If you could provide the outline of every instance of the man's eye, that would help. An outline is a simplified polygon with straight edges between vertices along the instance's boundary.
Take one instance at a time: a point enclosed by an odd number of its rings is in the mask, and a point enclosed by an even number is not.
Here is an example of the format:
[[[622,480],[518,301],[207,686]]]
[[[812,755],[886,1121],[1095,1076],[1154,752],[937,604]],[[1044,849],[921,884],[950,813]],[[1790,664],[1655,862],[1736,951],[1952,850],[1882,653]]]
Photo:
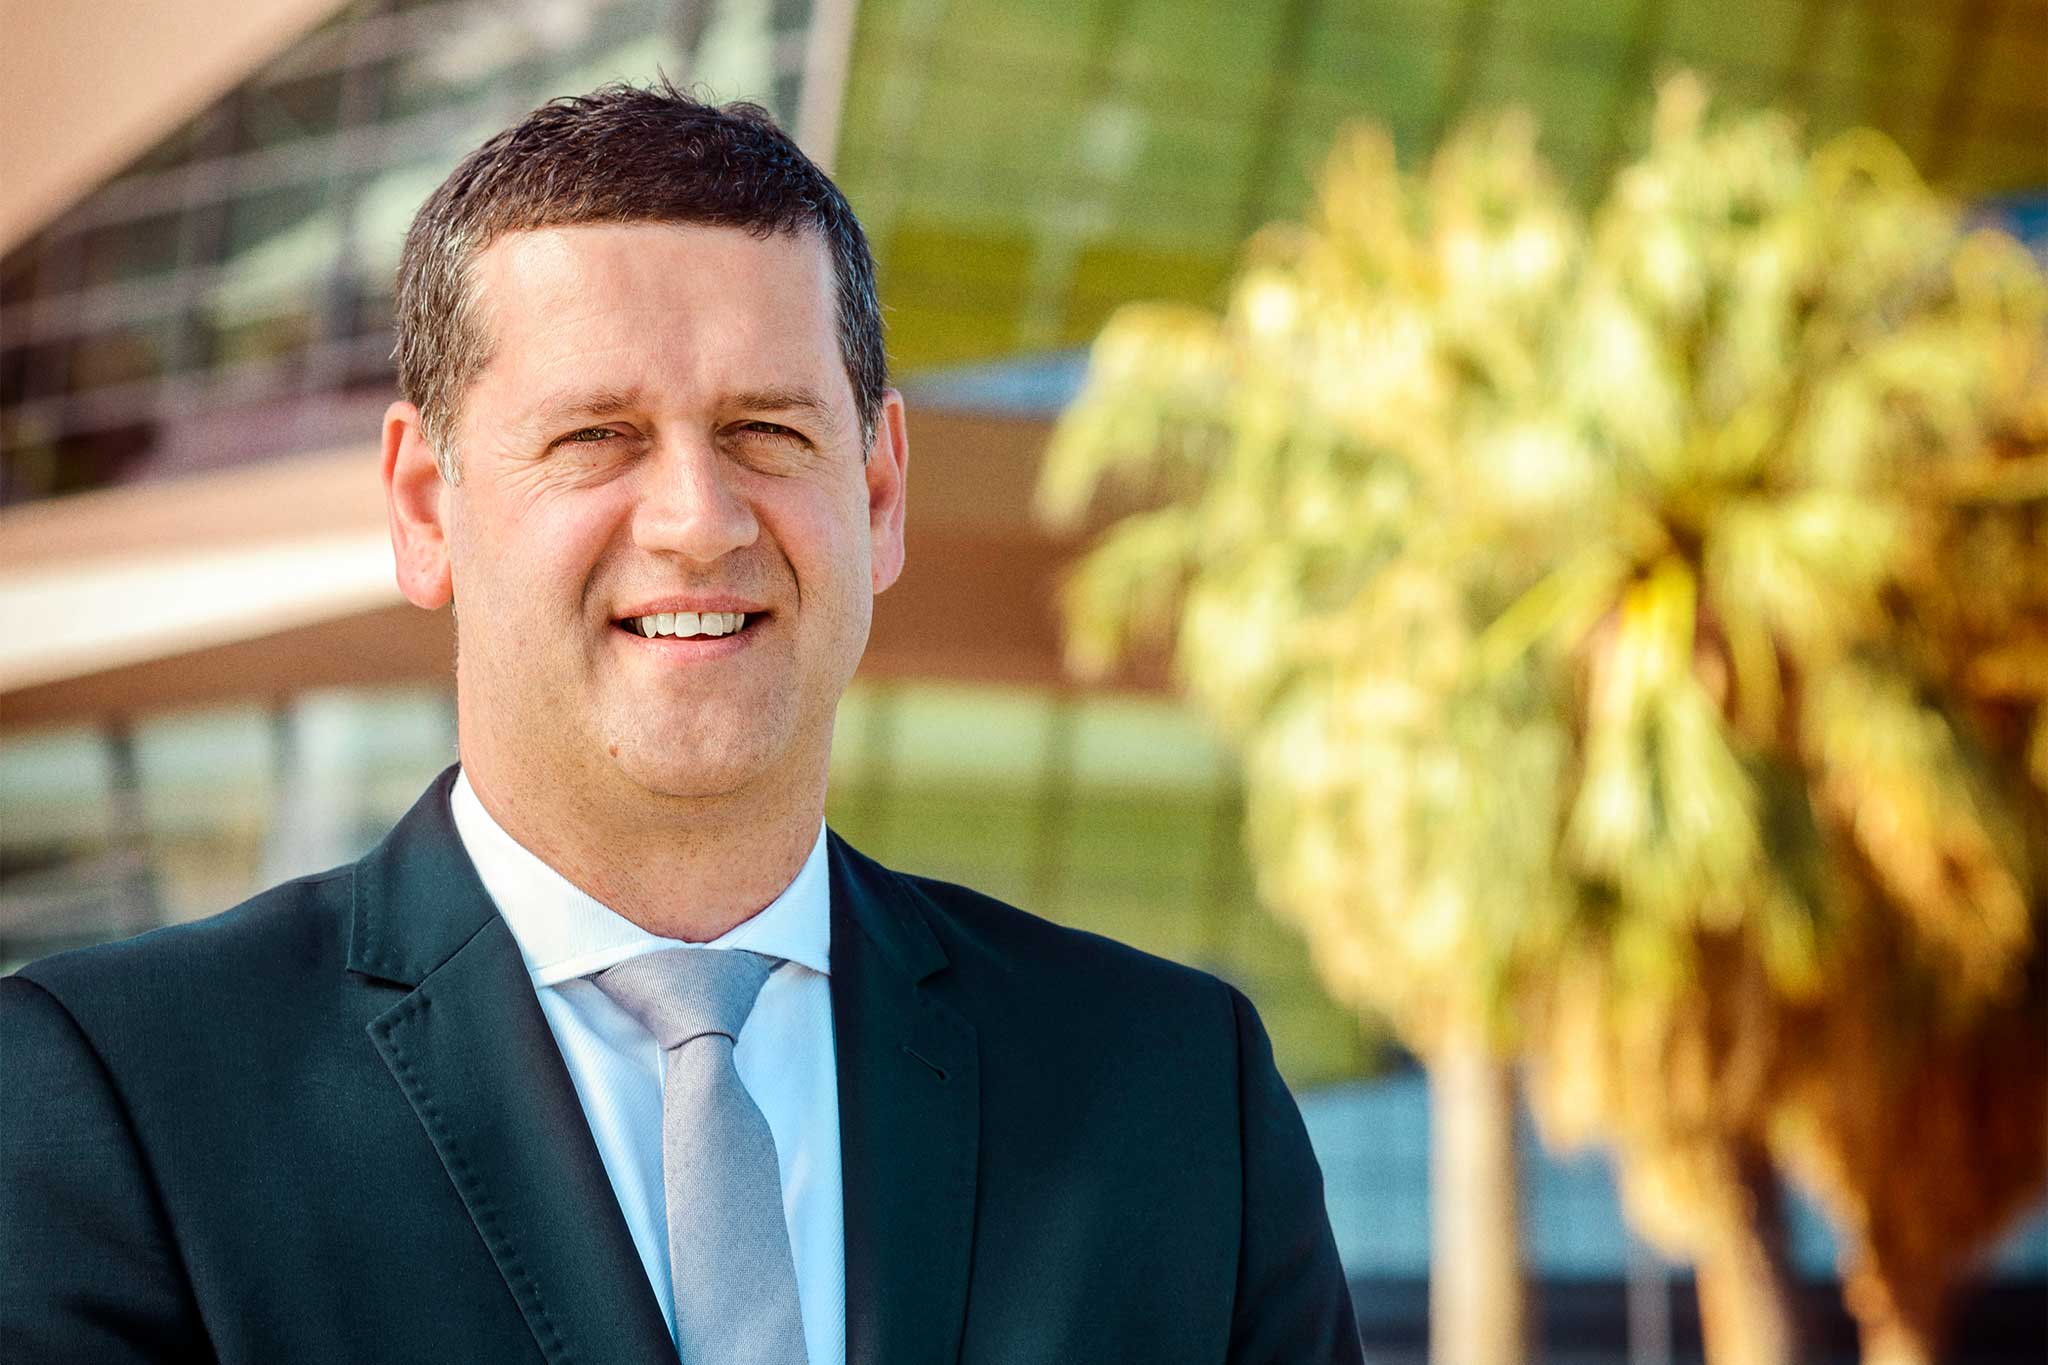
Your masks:
[[[614,437],[617,433],[607,427],[587,427],[573,432],[562,438],[561,443],[594,443]]]
[[[743,434],[793,438],[801,439],[800,434],[791,429],[774,423],[763,421],[748,421],[739,424],[738,430]]]

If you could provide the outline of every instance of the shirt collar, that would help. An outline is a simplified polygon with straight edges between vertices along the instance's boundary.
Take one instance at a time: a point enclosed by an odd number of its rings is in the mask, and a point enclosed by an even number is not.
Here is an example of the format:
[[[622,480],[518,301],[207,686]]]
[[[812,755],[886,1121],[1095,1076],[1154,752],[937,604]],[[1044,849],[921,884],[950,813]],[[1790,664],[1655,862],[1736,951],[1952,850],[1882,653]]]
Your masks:
[[[682,941],[651,934],[582,891],[508,834],[484,808],[464,773],[459,773],[449,798],[455,827],[479,877],[514,936],[535,986],[549,986],[591,974],[639,954],[675,946]],[[747,949],[793,962],[829,976],[829,883],[823,822],[816,841],[794,880],[767,907],[703,947]]]

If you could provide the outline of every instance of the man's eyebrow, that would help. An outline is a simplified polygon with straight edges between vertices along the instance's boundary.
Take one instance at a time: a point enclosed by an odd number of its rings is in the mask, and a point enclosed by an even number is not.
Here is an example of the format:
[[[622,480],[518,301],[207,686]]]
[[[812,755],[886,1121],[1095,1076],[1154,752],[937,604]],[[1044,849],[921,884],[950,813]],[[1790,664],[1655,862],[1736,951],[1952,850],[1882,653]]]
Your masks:
[[[599,415],[615,413],[640,406],[644,397],[638,388],[629,387],[616,389],[606,388],[560,391],[548,396],[535,405],[522,420],[536,435],[546,434],[565,424]]]
[[[798,386],[746,390],[728,394],[725,401],[731,408],[747,412],[800,413],[819,423],[836,428],[840,420],[839,414],[827,400],[809,388]]]
[[[645,406],[645,393],[637,386],[560,390],[538,401],[520,420],[520,426],[531,439],[545,439],[566,428]],[[774,386],[734,391],[723,396],[721,406],[730,411],[765,414],[794,414],[808,419],[828,434],[837,432],[843,420],[828,399],[806,386]]]

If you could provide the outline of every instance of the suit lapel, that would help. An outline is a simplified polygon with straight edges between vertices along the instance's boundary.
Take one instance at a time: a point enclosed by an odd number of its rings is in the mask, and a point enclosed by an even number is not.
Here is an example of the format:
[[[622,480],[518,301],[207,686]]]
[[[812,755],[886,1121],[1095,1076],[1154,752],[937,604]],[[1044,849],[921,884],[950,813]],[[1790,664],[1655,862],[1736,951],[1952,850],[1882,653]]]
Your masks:
[[[964,1323],[977,1179],[980,1112],[977,1044],[973,1026],[920,983],[946,968],[947,958],[916,907],[917,893],[898,877],[854,852],[834,835],[831,841],[832,909],[831,983],[838,1078],[845,1220],[848,1365],[920,1365],[958,1360]]]
[[[369,1025],[370,1036],[425,1131],[546,1359],[553,1362],[674,1358],[674,1349],[573,1088],[510,931],[475,876],[448,814],[449,770],[384,842],[358,865],[350,968],[417,988]]]

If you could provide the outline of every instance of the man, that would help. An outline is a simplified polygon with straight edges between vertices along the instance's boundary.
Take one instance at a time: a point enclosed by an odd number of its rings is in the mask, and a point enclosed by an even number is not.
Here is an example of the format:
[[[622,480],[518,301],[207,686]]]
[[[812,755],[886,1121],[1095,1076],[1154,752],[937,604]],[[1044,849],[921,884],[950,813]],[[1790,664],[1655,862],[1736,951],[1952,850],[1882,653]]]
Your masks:
[[[383,468],[400,587],[420,607],[456,604],[460,762],[362,862],[273,889],[221,917],[43,961],[0,983],[5,1072],[0,1358],[25,1361],[360,1361],[1163,1362],[1356,1361],[1357,1334],[1304,1130],[1249,1003],[1215,979],[864,859],[822,825],[833,709],[865,646],[872,601],[901,571],[908,446],[902,400],[886,384],[870,254],[845,199],[757,109],[617,86],[547,106],[473,153],[419,211],[400,269],[397,358],[404,397],[385,417]]]

